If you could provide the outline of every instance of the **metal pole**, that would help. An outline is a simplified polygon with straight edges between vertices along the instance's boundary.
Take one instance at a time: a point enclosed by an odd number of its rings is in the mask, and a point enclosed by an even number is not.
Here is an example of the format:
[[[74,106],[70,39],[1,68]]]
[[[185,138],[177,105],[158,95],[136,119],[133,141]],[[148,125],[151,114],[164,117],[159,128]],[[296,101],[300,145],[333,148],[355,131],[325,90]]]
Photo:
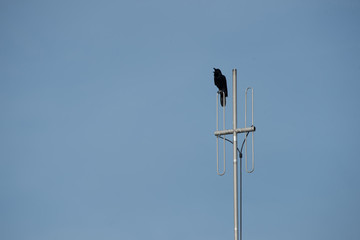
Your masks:
[[[254,132],[256,130],[255,126],[251,126],[251,127],[236,129],[236,133],[241,133]],[[215,136],[227,135],[235,133],[234,132],[234,130],[232,129],[228,130],[224,130],[216,131],[214,133]]]
[[[239,225],[238,218],[239,220],[238,203],[238,176],[237,157],[237,131],[236,133],[237,125],[237,74],[237,70],[233,68],[232,72],[233,84],[233,136],[234,140],[233,147],[233,154],[234,158],[233,163],[233,170],[234,178],[233,182],[234,190],[234,239],[237,240],[239,239],[239,231],[238,227]],[[240,227],[240,238],[241,236],[241,225]],[[241,213],[240,211],[240,215],[241,217]]]

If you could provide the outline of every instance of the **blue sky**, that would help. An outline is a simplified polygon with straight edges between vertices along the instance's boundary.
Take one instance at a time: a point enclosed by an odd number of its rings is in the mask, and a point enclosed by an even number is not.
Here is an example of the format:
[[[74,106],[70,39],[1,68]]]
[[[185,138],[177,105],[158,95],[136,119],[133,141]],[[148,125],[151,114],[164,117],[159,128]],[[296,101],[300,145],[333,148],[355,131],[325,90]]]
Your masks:
[[[256,168],[253,174],[244,174],[244,215],[243,236],[245,240],[260,239],[360,239],[359,139],[360,129],[359,93],[360,61],[360,2],[348,0],[200,1],[73,1],[0,1],[0,238],[8,240],[90,239],[233,239],[233,199],[231,146],[227,145],[227,174],[221,178],[216,175],[215,106],[216,88],[213,83],[212,67],[219,67],[226,76],[231,91],[231,69],[238,69],[238,126],[244,126],[244,90],[251,85],[255,92],[255,142]],[[231,94],[228,99],[227,128],[231,128]]]

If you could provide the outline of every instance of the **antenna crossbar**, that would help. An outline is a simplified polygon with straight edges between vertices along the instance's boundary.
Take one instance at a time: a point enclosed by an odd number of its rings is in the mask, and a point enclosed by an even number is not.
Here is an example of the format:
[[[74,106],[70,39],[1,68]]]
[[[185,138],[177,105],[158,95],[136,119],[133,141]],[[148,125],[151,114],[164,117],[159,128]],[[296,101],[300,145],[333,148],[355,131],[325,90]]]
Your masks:
[[[256,131],[256,130],[255,126],[250,126],[252,127],[242,128],[238,128],[234,130],[234,129],[225,130],[215,131],[214,134],[215,136],[228,135],[236,133],[241,133],[252,132]]]

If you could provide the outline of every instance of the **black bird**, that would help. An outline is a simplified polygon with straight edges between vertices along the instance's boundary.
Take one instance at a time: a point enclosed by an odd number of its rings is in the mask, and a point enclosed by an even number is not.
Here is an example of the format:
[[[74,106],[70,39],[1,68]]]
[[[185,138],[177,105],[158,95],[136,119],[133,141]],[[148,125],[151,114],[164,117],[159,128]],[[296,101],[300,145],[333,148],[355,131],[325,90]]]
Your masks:
[[[220,69],[218,69],[214,68],[214,82],[217,87],[218,87],[220,95],[220,102],[223,107],[226,105],[226,98],[228,95],[227,86],[226,77],[221,73]],[[225,93],[225,99],[223,99],[223,93]]]

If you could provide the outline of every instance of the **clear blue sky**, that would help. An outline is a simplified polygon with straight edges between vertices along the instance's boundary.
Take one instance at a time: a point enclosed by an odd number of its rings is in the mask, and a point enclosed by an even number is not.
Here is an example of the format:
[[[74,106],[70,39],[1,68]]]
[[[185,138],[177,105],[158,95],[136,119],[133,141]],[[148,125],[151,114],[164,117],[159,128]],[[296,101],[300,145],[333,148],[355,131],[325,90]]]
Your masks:
[[[231,69],[238,68],[239,126],[243,126],[244,91],[249,85],[255,89],[256,169],[252,175],[244,175],[244,240],[360,239],[360,140],[360,2],[356,0],[321,0],[162,1],[0,1],[0,240],[43,240],[152,239],[163,240],[204,239],[208,240],[233,239],[233,199],[231,146],[228,144],[227,175],[223,177],[216,176],[215,136],[215,87],[213,82],[212,67],[219,67],[227,77],[231,92]],[[231,128],[231,105],[230,94],[227,127]]]

